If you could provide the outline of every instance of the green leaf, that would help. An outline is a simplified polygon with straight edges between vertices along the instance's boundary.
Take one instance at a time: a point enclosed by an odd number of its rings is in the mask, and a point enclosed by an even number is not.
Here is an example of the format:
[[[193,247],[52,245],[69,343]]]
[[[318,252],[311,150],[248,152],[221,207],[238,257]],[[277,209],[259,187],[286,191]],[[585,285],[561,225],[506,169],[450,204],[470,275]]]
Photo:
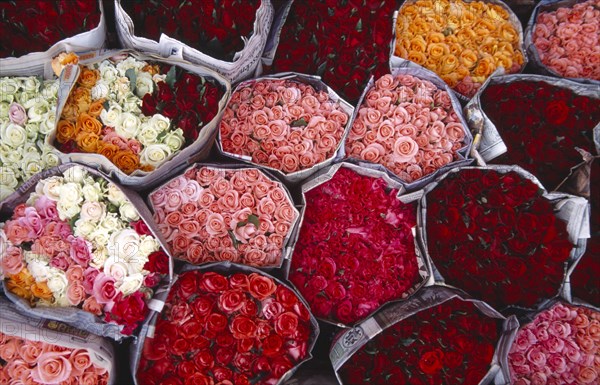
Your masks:
[[[248,217],[248,223],[250,223],[252,224],[258,229],[260,225],[260,222],[259,217],[253,214]]]
[[[293,127],[302,127],[307,126],[308,122],[303,118],[296,120],[292,122],[291,122],[290,126]]]
[[[127,70],[126,69],[125,76],[129,79],[130,83],[130,89],[132,93],[134,93],[136,88],[137,75],[136,74],[135,69],[131,68]]]
[[[449,27],[448,27],[441,32],[445,35],[443,36],[448,36],[452,34],[453,34],[453,29]]]
[[[72,229],[74,229],[76,221],[80,218],[80,214],[78,214],[69,220],[69,224]]]
[[[356,25],[356,31],[358,32],[362,32],[362,19],[359,19],[359,20]]]
[[[111,203],[108,203],[107,206],[107,211],[113,213],[118,213],[119,211],[118,206],[115,205]]]
[[[325,72],[325,71],[327,67],[327,60],[320,65],[319,66],[316,73],[318,77],[319,76],[322,77]]]
[[[411,338],[407,338],[405,339],[401,339],[400,342],[403,346],[407,347],[413,344],[416,340],[417,339]]]
[[[110,107],[110,105],[107,99],[103,104],[103,108],[108,111]]]
[[[234,247],[237,251],[239,243],[237,239],[236,239],[234,234],[232,230],[228,230],[228,233],[232,241]]]
[[[172,66],[168,72],[166,77],[165,80],[165,81],[170,88],[173,89],[175,81],[176,81],[176,67],[174,66]]]

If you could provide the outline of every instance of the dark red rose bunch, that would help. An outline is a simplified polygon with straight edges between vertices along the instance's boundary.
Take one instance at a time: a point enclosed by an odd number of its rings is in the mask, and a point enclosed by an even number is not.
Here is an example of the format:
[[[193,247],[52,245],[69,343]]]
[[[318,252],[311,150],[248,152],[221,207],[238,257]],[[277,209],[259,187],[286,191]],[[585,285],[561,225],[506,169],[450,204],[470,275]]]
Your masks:
[[[133,21],[136,35],[157,41],[163,33],[175,39],[216,59],[227,61],[232,61],[236,52],[241,51],[244,47],[244,38],[249,38],[253,31],[256,13],[261,4],[261,0],[205,0],[199,1],[177,0],[122,0],[121,5]]]
[[[386,302],[407,297],[423,279],[420,275],[412,228],[416,225],[416,212],[414,204],[404,204],[396,198],[397,190],[388,188],[382,179],[364,176],[342,166],[331,180],[305,193],[307,202],[304,221],[292,259],[289,278],[308,302],[315,316],[336,323],[351,324],[368,316]]]
[[[344,385],[385,384],[408,384],[412,385],[443,384],[477,385],[489,370],[496,344],[500,337],[501,320],[488,317],[481,313],[473,303],[455,298],[433,307],[424,310],[391,326],[362,346],[340,369],[338,373]]]
[[[153,337],[146,337],[137,375],[139,385],[253,384],[274,384],[288,371],[308,356],[312,335],[311,316],[304,304],[293,291],[264,274],[243,272],[228,274],[223,274],[212,271],[193,270],[181,274],[173,286],[163,311],[158,317]]]
[[[465,290],[471,295],[484,301],[500,310],[512,305],[531,307],[541,299],[550,298],[557,294],[562,283],[566,264],[573,246],[569,241],[565,223],[556,217],[551,202],[543,196],[543,190],[537,185],[514,171],[503,173],[490,169],[465,169],[449,174],[424,198],[427,206],[426,219],[426,232],[428,252],[434,264],[447,283]]]
[[[582,162],[582,156],[576,149],[577,147],[596,155],[593,137],[593,128],[600,123],[600,98],[594,98],[578,95],[569,89],[552,85],[543,81],[519,80],[508,83],[489,84],[481,95],[482,109],[495,126],[508,148],[507,152],[491,162],[499,164],[516,164],[532,173],[550,190],[555,189],[569,173],[571,168]]]
[[[282,29],[272,69],[273,73],[291,71],[318,75],[340,95],[351,102],[356,102],[369,79],[372,75],[379,77],[389,72],[390,46],[393,35],[393,14],[400,4],[394,1],[345,0],[320,0],[316,1],[296,1],[292,3],[291,8]]]
[[[198,137],[200,129],[217,115],[219,106],[219,101],[223,95],[223,90],[217,85],[206,78],[187,72],[176,66],[166,66],[159,72],[167,75],[166,81],[157,83],[152,93],[148,93],[143,96],[141,109],[144,116],[152,116],[158,113],[172,120],[173,126],[181,128],[187,144],[193,143]]]
[[[101,14],[98,0],[63,0],[57,1],[35,0],[21,0],[17,1],[0,1],[0,13],[2,17],[2,23],[0,23],[0,57],[20,56],[33,52],[45,51],[59,41],[96,28],[100,22]]]

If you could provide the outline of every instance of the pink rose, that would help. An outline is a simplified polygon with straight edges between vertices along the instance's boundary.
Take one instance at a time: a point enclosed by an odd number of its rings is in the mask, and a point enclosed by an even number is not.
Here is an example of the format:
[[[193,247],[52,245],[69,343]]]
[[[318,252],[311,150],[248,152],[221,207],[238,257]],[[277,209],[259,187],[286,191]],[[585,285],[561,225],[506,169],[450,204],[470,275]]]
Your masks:
[[[26,207],[23,216],[18,219],[18,223],[25,228],[28,232],[28,237],[32,239],[38,237],[43,233],[44,229],[45,221],[43,221],[37,211],[34,207]]]
[[[99,273],[96,277],[93,285],[92,294],[96,300],[100,304],[106,304],[113,300],[116,296],[117,292],[114,285],[116,281],[113,277],[108,276],[103,273]]]
[[[275,217],[277,220],[285,222],[290,223],[295,219],[296,215],[296,213],[290,205],[286,202],[279,202],[274,213]]]
[[[291,173],[299,170],[300,162],[298,156],[293,154],[286,154],[282,157],[281,161],[282,171],[286,173]]]
[[[597,368],[589,367],[585,367],[580,370],[580,371],[577,377],[577,380],[582,384],[591,384],[595,382],[598,377]]]
[[[87,267],[92,257],[92,244],[84,239],[85,238],[77,237],[71,240],[70,254],[70,258],[83,267]]]
[[[396,88],[398,84],[399,78],[394,78],[391,74],[387,74],[382,76],[375,81],[375,86],[377,89],[386,90],[392,90]]]
[[[244,262],[252,266],[264,266],[267,264],[268,258],[267,254],[262,250],[252,247],[244,254]]]
[[[56,202],[47,198],[46,196],[42,195],[36,201],[34,205],[35,210],[37,211],[42,218],[55,221],[59,219],[58,213],[56,207]]]
[[[83,285],[85,289],[87,294],[90,295],[92,294],[93,290],[94,283],[97,276],[100,273],[99,270],[93,267],[88,267],[84,272],[84,274]]]
[[[183,195],[181,191],[177,190],[168,190],[168,191],[166,195],[166,201],[164,206],[167,211],[174,211],[178,210],[180,206],[184,203]]]
[[[255,225],[251,223],[245,225],[244,226],[238,227],[234,230],[234,234],[237,240],[242,243],[247,243],[250,238],[256,233],[257,229]]]
[[[567,368],[567,365],[565,359],[560,355],[562,354],[553,354],[548,357],[547,362],[547,363],[552,371],[558,374],[564,373]]]
[[[367,127],[372,126],[377,126],[380,122],[382,118],[381,112],[379,110],[372,108],[363,108],[359,111],[359,115],[360,115],[362,120],[366,123]]]
[[[5,253],[1,257],[0,265],[1,271],[5,274],[9,274],[13,275],[17,274],[24,268],[22,250],[18,247],[11,246],[6,249]]]
[[[454,123],[447,123],[445,127],[446,134],[450,140],[456,142],[463,141],[465,137],[465,130],[462,124],[453,122]]]
[[[38,360],[37,365],[31,373],[33,379],[38,382],[46,384],[58,384],[66,380],[70,377],[72,370],[72,365],[68,358],[69,352],[46,352],[41,354]]]
[[[188,248],[186,251],[185,258],[183,258],[193,264],[198,264],[202,262],[205,255],[206,251],[202,245],[198,243],[192,243]]]
[[[393,146],[393,156],[395,161],[400,163],[404,162],[408,162],[412,161],[414,157],[417,153],[419,149],[419,147],[416,142],[412,139],[408,137],[399,137],[395,142]]]
[[[555,321],[550,324],[549,331],[550,334],[563,339],[567,338],[571,333],[571,328],[569,323],[559,321]]]
[[[12,102],[9,107],[9,120],[15,124],[20,125],[18,126],[23,126],[27,123],[28,119],[27,113],[23,106],[15,102]]]
[[[385,153],[385,148],[381,144],[377,143],[372,143],[367,146],[360,154],[360,158],[366,161],[375,163],[379,162],[381,158]]]
[[[153,192],[150,196],[151,203],[154,208],[157,209],[164,207],[166,204],[166,190],[164,187]]]
[[[531,385],[545,385],[547,381],[547,376],[543,373],[538,371],[538,372],[533,373],[533,374],[531,377]]]
[[[92,362],[90,357],[88,351],[84,349],[74,349],[71,353],[69,357],[69,362],[70,360],[73,370],[72,376],[79,376],[83,374],[85,370],[92,366]]]
[[[226,226],[222,215],[217,213],[212,213],[207,217],[206,229],[209,234],[213,236],[217,236],[226,235],[227,231],[227,227]]]
[[[78,280],[74,282],[70,283],[67,289],[67,299],[72,306],[78,306],[86,298],[86,294],[85,290],[83,286]]]

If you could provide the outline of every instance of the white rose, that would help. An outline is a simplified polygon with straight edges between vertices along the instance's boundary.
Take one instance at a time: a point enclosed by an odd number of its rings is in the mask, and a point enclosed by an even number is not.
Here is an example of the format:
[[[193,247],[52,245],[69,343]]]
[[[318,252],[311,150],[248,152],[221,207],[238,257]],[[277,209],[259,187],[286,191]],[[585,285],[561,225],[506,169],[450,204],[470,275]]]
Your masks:
[[[119,77],[115,82],[111,84],[112,91],[115,92],[118,99],[123,99],[127,97],[131,94],[130,83],[129,79],[126,77]]]
[[[92,253],[92,258],[90,262],[91,266],[96,268],[99,269],[103,268],[105,262],[108,257],[108,252],[105,246],[104,245],[106,242],[102,244],[97,244],[95,249]]]
[[[15,192],[15,190],[11,188],[5,186],[1,184],[0,185],[0,201],[1,201],[7,198],[13,193]]]
[[[18,148],[24,145],[27,140],[27,135],[26,130],[22,127],[13,123],[4,123],[0,128],[0,140],[6,144],[14,148]]]
[[[166,145],[174,152],[178,151],[183,145],[185,142],[182,129],[179,128],[176,130],[168,133],[163,137],[162,142]]]
[[[147,65],[147,63],[142,61],[140,61],[130,56],[125,59],[121,61],[116,64],[116,68],[120,76],[125,76],[127,70],[130,69],[134,69],[136,73],[142,68]]]
[[[41,85],[40,81],[37,77],[31,76],[29,77],[23,78],[21,86],[22,86],[25,92],[30,93],[37,93]]]
[[[27,267],[29,271],[36,281],[45,281],[50,277],[51,273],[51,269],[47,261],[42,258],[42,256],[36,255],[38,258],[31,259],[27,261]],[[25,255],[30,254],[34,254],[29,252],[25,252]]]
[[[119,208],[119,212],[121,216],[122,219],[129,222],[138,220],[140,218],[136,208],[135,207],[131,202],[124,202]]]
[[[115,127],[116,133],[123,137],[128,139],[135,138],[140,128],[141,120],[134,114],[127,112],[122,113],[119,121]]]
[[[46,168],[40,156],[37,152],[29,152],[24,155],[21,161],[21,167],[25,174],[25,176],[29,178],[42,171]]]
[[[57,98],[59,86],[59,81],[57,80],[46,80],[42,89],[41,94],[43,98],[50,102],[54,102]]]
[[[80,212],[80,208],[78,204],[74,204],[69,201],[57,201],[57,211],[61,220],[69,220],[74,217]]]
[[[114,127],[119,123],[122,111],[120,106],[115,103],[111,103],[108,110],[103,109],[100,114],[100,118],[103,124],[107,126]]]
[[[140,254],[145,257],[149,256],[152,253],[159,250],[160,249],[160,245],[158,241],[152,236],[148,235],[142,235],[140,241]]]
[[[155,114],[149,119],[149,124],[154,127],[160,132],[167,131],[169,128],[171,123],[170,119],[160,114]]]
[[[51,268],[50,278],[47,281],[47,287],[51,290],[55,297],[59,297],[64,295],[68,286],[68,281],[66,277],[65,273],[58,269]]]
[[[110,233],[116,232],[122,229],[123,229],[123,224],[120,220],[115,213],[108,212],[104,217],[99,224],[100,227],[106,230]]]
[[[14,101],[14,96],[19,90],[21,86],[18,81],[12,78],[5,77],[0,79],[0,100],[10,103]]]
[[[96,224],[94,222],[88,221],[85,220],[80,218],[75,222],[73,232],[76,237],[81,237],[86,238],[92,234],[96,228]]]
[[[27,138],[30,141],[35,141],[37,138],[39,134],[39,129],[40,123],[38,122],[29,122],[25,124],[24,128],[26,132]],[[32,144],[34,143],[29,143]]]
[[[141,124],[138,134],[136,138],[142,145],[147,146],[158,142],[158,136],[161,132],[147,122]]]
[[[54,110],[51,110],[38,126],[39,133],[46,135],[53,131],[55,126],[55,120],[56,116]]]
[[[68,183],[73,183],[82,184],[84,180],[88,175],[88,172],[83,167],[77,166],[73,166],[66,170],[63,174],[64,181]]]
[[[102,79],[105,83],[111,83],[115,81],[119,75],[119,74],[115,66],[110,61],[106,60],[104,60],[100,65],[99,67],[100,75]]]
[[[44,149],[44,151],[42,154],[42,160],[47,167],[48,168],[54,167],[59,165],[60,164],[60,160],[54,149],[50,148],[49,150]]]
[[[112,183],[109,183],[107,187],[106,196],[108,200],[112,203],[117,206],[119,206],[125,202],[129,201],[128,200],[124,193],[121,191],[119,187]]]
[[[168,145],[162,144],[154,144],[146,147],[141,151],[140,156],[140,163],[152,166],[156,168],[168,159],[172,154],[172,152]]]
[[[151,75],[147,72],[142,71],[137,74],[136,83],[136,95],[141,99],[148,93],[152,94],[154,87],[154,82]]]
[[[26,108],[28,117],[31,122],[42,122],[47,114],[52,110],[48,102],[39,98],[37,98],[27,101],[29,102],[24,103],[24,108]]]
[[[118,290],[125,296],[132,294],[139,290],[142,285],[144,278],[141,273],[136,273],[138,274],[133,274],[126,277],[124,279]]]
[[[83,185],[82,190],[83,195],[86,201],[95,202],[99,201],[102,195],[102,191],[100,186],[99,183],[95,182],[93,184],[89,184],[87,183]]]
[[[120,231],[113,233],[110,237],[107,248],[110,256],[116,257],[121,261],[128,261],[131,259],[136,257],[139,253],[140,236],[132,229],[124,229]]]
[[[20,92],[15,95],[15,98],[17,102],[24,106],[25,105],[31,103],[35,103],[37,97],[38,99],[39,95],[36,91],[36,93],[32,93]]]
[[[109,256],[104,263],[103,270],[105,274],[114,278],[119,285],[128,274],[128,270],[127,263],[121,260],[114,256]]]
[[[15,151],[15,149],[11,147],[4,143],[0,139],[0,159],[4,165],[12,165],[17,167],[22,157],[20,151]],[[20,176],[19,169],[14,171]]]
[[[104,216],[106,212],[106,206],[104,203],[93,201],[87,201],[82,205],[80,215],[82,220],[93,222],[99,222]]]
[[[0,119],[8,119],[9,113],[9,109],[10,103],[2,101],[0,101]]]
[[[64,179],[66,183],[62,184],[60,188],[59,198],[59,202],[69,203],[74,204],[79,204],[83,201],[82,186],[76,182],[72,182],[68,180],[75,180],[79,176],[75,175],[78,171],[75,171],[72,178],[68,176],[69,174],[65,171],[65,177]],[[72,170],[70,169],[66,171]]]
[[[15,171],[11,168],[6,166],[0,166],[0,186],[7,189],[15,189],[18,185],[18,181],[16,177]]]
[[[153,81],[157,84],[158,83],[166,80],[166,74],[156,74],[152,76]]]
[[[103,80],[99,80],[92,88],[90,93],[92,100],[98,100],[103,98],[107,98],[110,92],[110,89],[108,84]]]
[[[39,156],[39,150],[35,143],[28,142],[27,144],[26,142],[22,148],[20,148],[20,151],[23,157],[30,154],[35,154]]]
[[[60,193],[63,182],[62,178],[57,176],[53,176],[40,181],[36,186],[36,192],[40,195],[46,195],[50,200],[58,201],[60,197]]]

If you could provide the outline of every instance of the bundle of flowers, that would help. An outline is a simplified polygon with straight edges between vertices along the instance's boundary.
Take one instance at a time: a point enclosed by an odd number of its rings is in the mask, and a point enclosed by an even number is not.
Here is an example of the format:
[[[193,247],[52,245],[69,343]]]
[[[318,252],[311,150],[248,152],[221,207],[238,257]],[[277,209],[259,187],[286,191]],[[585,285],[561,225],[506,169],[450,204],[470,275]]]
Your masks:
[[[29,340],[16,336],[6,335],[0,331],[0,383],[7,384],[69,384],[92,385],[109,385],[109,373],[106,367],[98,365],[92,358],[92,354],[86,349],[66,347],[42,341]]]
[[[540,384],[559,385],[566,385],[597,384],[600,377],[600,312],[582,306],[578,307],[562,303],[558,303],[548,309],[543,311],[536,315],[532,322],[522,327],[518,332],[516,338],[509,351],[508,358],[512,385]]]
[[[125,53],[79,67],[80,73],[66,103],[60,112],[55,138],[57,148],[64,153],[79,152],[101,154],[125,174],[131,174],[137,171],[149,172],[155,169],[202,136],[211,136],[202,130],[219,114],[219,103],[224,94],[218,79],[199,75],[173,65],[167,65],[140,59]]]
[[[417,252],[412,230],[416,223],[416,208],[414,204],[404,204],[396,197],[398,190],[389,188],[384,180],[376,177],[364,176],[350,168],[331,169],[335,174],[326,182],[316,186],[308,184],[303,187],[307,191],[305,216],[292,258],[289,279],[309,303],[316,317],[335,323],[352,324],[368,316],[389,301],[409,297],[423,282],[428,275]]]
[[[474,297],[481,299],[498,309],[514,306],[532,307],[542,300],[556,296],[563,282],[566,265],[573,247],[567,232],[567,224],[555,214],[553,204],[545,195],[545,191],[527,177],[511,168],[511,171],[497,169],[464,169],[448,173],[441,181],[426,188],[426,194],[422,200],[425,243],[432,261],[447,283],[465,290]]]
[[[4,280],[4,286],[7,291],[24,300],[32,307],[68,307],[79,309],[103,318],[104,322],[120,325],[124,335],[131,334],[148,312],[147,302],[152,298],[154,289],[169,272],[169,259],[140,216],[137,209],[116,185],[99,176],[95,176],[79,165],[70,165],[52,176],[39,180],[30,195],[21,197],[19,201],[26,201],[15,206],[11,218],[0,225],[0,275]]]
[[[218,261],[227,261],[260,267],[277,267],[281,265],[283,250],[300,215],[294,206],[288,191],[280,182],[270,179],[260,170],[253,168],[242,168],[236,169],[206,166],[197,166],[189,169],[182,175],[173,179],[150,194],[149,198],[158,227],[171,249],[172,255],[176,258],[195,264]]]
[[[365,95],[346,141],[346,149],[347,157],[383,165],[404,182],[410,183],[430,174],[443,167],[465,157],[470,143],[470,136],[460,114],[460,105],[449,92],[429,81],[410,74],[411,70],[407,71],[397,70],[394,75],[387,74],[377,79]]]
[[[136,374],[138,385],[179,384],[278,384],[281,379],[289,375],[292,369],[310,356],[310,351],[318,333],[318,325],[299,296],[283,284],[255,269],[236,270],[218,269],[193,270],[182,273],[174,284],[161,314],[157,316],[153,337],[146,336]]]
[[[403,4],[399,11],[396,27],[395,55],[436,72],[453,90],[470,99],[496,68],[501,66],[509,73],[519,72],[524,66],[525,62],[521,24],[509,7],[500,2],[432,0],[412,0]]]
[[[497,371],[499,358],[495,351],[506,345],[507,336],[516,331],[516,319],[509,322],[481,302],[464,299],[455,293],[439,288],[427,288],[416,297],[419,301],[411,304],[412,300],[406,303],[393,305],[369,320],[370,324],[366,324],[342,333],[334,344],[330,356],[340,382],[345,385],[384,384],[408,384],[412,385],[445,384],[479,385],[484,378],[493,378]],[[374,333],[373,326],[379,327],[379,331]]]
[[[584,78],[600,81],[600,37],[598,33],[600,26],[600,10],[597,0],[590,0],[581,2],[556,2],[544,12],[546,3],[540,4],[533,14],[528,27],[528,38],[530,42],[528,49],[532,52],[534,57],[545,70],[563,77],[574,78]]]
[[[578,148],[593,154],[598,155],[592,132],[600,123],[600,98],[597,93],[597,87],[580,85],[572,82],[540,76],[524,75],[494,78],[479,96],[482,111],[491,122],[506,145],[508,152],[490,161],[499,164],[516,164],[535,175],[549,189],[556,189],[573,168],[583,161]]]
[[[293,74],[282,79],[268,78],[253,80],[240,84],[233,93],[224,112],[220,125],[220,144],[224,152],[254,163],[280,171],[287,175],[311,168],[333,158],[341,144],[345,133],[345,128],[352,113],[352,107],[339,98],[322,83],[299,74]]]
[[[45,51],[59,41],[96,28],[101,23],[102,11],[98,0],[78,0],[74,3],[69,1],[62,1],[29,0],[25,1],[0,1],[0,13],[4,19],[0,27],[0,57],[17,57],[33,52]]]
[[[58,80],[42,80],[34,76],[28,77],[0,77],[0,201],[12,193],[24,182],[39,172],[59,164],[58,156],[51,147],[45,144],[47,135],[54,129],[55,111],[57,100]]]
[[[175,39],[216,59],[227,61],[233,61],[234,55],[243,49],[245,42],[251,35],[254,29],[255,16],[262,0],[231,0],[223,1],[207,0],[198,2],[180,1],[175,1],[168,4],[163,2],[149,2],[141,0],[119,2],[123,8],[132,19],[136,36],[142,37],[158,41],[163,33]]]
[[[271,72],[293,71],[318,75],[337,92],[350,102],[355,103],[372,75],[379,77],[389,72],[390,46],[393,36],[391,21],[397,6],[395,1],[385,1],[377,2],[365,0],[333,2],[328,0],[309,1],[298,1],[291,3],[287,17],[281,31]]]

